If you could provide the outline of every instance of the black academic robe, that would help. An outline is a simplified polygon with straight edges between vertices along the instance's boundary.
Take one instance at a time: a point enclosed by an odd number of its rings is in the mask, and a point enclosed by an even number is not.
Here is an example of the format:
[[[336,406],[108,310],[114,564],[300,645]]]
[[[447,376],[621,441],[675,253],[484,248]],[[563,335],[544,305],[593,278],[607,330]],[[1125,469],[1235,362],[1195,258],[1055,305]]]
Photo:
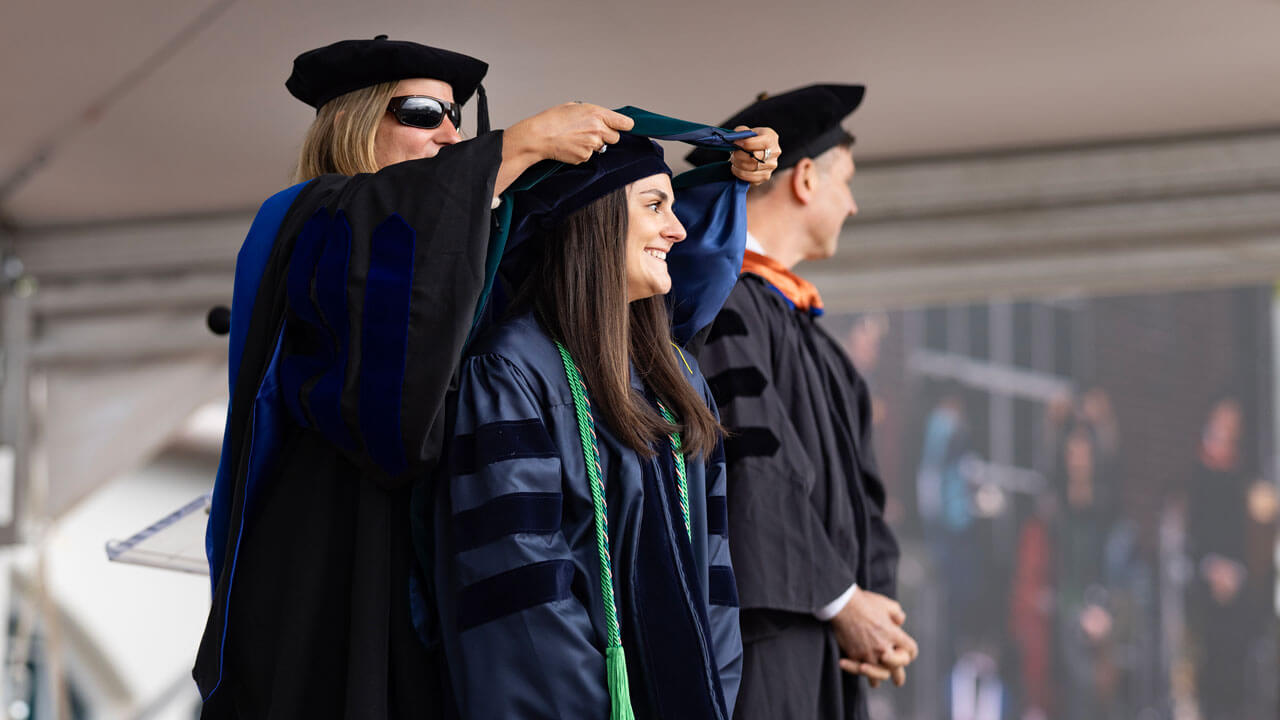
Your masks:
[[[265,203],[238,258],[231,335],[231,402],[207,539],[214,598],[193,673],[204,699],[202,718],[430,718],[440,714],[440,671],[414,632],[409,604],[412,557],[408,510],[411,482],[427,476],[440,454],[445,406],[484,286],[493,190],[501,155],[500,131],[442,149],[436,158],[406,162],[356,177],[325,176],[283,192]]]
[[[885,495],[871,447],[871,405],[866,385],[841,348],[807,312],[798,310],[778,291],[758,275],[743,274],[711,329],[698,357],[730,434],[726,442],[730,544],[738,582],[745,664],[734,718],[808,720],[867,717],[864,684],[838,668],[840,650],[831,627],[813,614],[853,585],[894,596],[898,546],[883,517]]]

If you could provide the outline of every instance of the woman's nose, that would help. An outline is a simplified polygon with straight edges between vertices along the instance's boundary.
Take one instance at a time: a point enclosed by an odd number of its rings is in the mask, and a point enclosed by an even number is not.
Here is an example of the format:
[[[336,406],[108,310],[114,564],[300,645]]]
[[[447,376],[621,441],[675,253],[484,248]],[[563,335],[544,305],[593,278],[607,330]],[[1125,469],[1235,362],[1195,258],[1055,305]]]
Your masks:
[[[674,243],[682,242],[686,237],[687,233],[681,222],[676,218],[673,215],[671,221],[667,227],[663,235],[667,239]]]

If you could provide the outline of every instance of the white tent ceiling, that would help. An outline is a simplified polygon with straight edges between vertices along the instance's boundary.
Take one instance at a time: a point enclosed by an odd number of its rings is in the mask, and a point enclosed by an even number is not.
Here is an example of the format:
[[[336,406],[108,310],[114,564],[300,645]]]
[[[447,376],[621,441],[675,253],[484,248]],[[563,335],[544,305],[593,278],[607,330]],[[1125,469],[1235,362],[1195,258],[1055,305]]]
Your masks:
[[[247,209],[284,184],[310,111],[286,95],[282,85],[294,54],[343,37],[388,33],[469,52],[491,62],[489,91],[496,125],[507,124],[554,102],[578,98],[609,105],[632,104],[716,122],[764,89],[775,91],[819,79],[867,82],[869,99],[855,122],[862,159],[1280,124],[1280,0],[1080,0],[1050,3],[1021,0],[917,1],[831,0],[803,3],[652,0],[636,2],[577,1],[428,3],[396,0],[357,3],[332,0],[5,0],[0,5],[0,183],[49,139],[54,142],[51,160],[0,205],[0,215],[17,228],[86,221],[197,214]],[[202,14],[229,1],[231,6],[161,64],[147,61]],[[147,74],[81,128],[74,125],[100,95],[141,68]]]

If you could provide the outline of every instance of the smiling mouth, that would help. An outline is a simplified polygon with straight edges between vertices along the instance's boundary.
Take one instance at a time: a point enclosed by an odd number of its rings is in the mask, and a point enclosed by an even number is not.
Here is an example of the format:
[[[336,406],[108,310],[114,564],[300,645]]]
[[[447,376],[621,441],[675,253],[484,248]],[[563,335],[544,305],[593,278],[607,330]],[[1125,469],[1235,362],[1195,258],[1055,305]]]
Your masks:
[[[646,254],[665,262],[667,258],[667,252],[655,249],[647,248],[644,251]]]

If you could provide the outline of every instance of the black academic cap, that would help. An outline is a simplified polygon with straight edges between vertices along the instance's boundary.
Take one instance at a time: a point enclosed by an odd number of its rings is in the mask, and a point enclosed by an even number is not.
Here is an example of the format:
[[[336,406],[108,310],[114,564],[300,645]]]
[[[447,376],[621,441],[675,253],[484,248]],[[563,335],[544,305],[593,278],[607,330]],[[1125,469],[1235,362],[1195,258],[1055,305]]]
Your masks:
[[[803,158],[813,158],[845,140],[846,132],[841,125],[842,121],[858,107],[865,93],[865,85],[818,84],[792,90],[776,96],[764,96],[719,125],[728,129],[742,125],[750,127],[769,127],[778,133],[782,153],[779,159],[778,171],[792,167]],[[696,166],[724,160],[726,154],[712,149],[698,148],[686,155],[686,160]]]
[[[463,104],[475,93],[488,69],[487,63],[459,53],[406,41],[390,41],[385,34],[370,40],[345,40],[303,53],[295,59],[292,73],[285,84],[292,96],[317,109],[336,97],[355,90],[384,82],[413,78],[430,78],[447,82],[453,89],[454,101]]]

